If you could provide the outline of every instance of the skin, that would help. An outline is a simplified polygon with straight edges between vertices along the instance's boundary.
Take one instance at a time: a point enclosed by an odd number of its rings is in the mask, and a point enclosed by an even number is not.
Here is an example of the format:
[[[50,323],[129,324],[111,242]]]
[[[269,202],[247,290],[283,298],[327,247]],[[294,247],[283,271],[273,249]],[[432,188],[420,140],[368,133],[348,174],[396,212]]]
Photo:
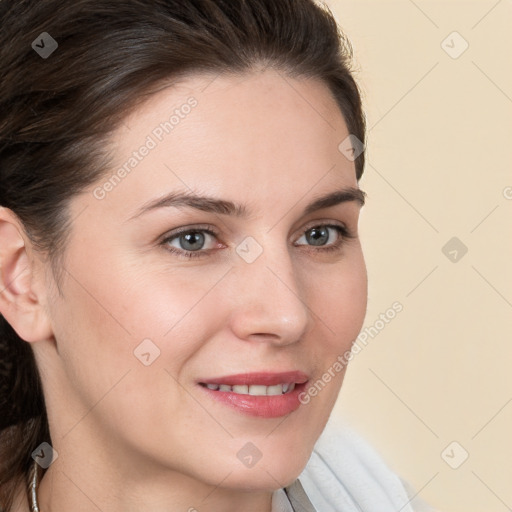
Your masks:
[[[317,80],[288,78],[278,71],[269,69],[237,76],[192,75],[172,87],[164,88],[128,116],[109,141],[113,157],[109,178],[144,142],[149,133],[192,95],[199,103],[103,200],[93,196],[94,188],[106,182],[104,177],[70,202],[72,226],[65,254],[62,297],[58,293],[47,261],[35,251],[17,218],[7,208],[0,209],[1,278],[0,311],[23,339],[31,343],[42,378],[54,449],[60,454],[43,476],[37,496],[43,512],[94,510],[95,506],[112,512],[189,510],[270,512],[272,491],[292,483],[304,468],[332,410],[342,384],[344,369],[309,402],[287,416],[271,419],[248,416],[210,399],[196,384],[197,380],[244,372],[302,370],[315,382],[351,345],[361,328],[366,310],[367,276],[357,228],[361,204],[353,200],[303,216],[304,208],[317,197],[344,187],[358,187],[354,164],[337,149],[349,133],[339,109],[326,86]],[[185,208],[165,207],[129,220],[142,205],[169,192],[187,190],[241,203],[252,211],[246,219]],[[206,225],[218,231],[217,237],[205,235],[202,257],[188,259],[169,252],[168,247],[183,248],[183,239],[158,244],[176,228]],[[343,223],[356,237],[344,239],[332,229],[325,247],[343,241],[339,249],[324,253],[304,236],[311,227]],[[147,337],[160,349],[160,356],[147,367],[134,356],[134,350]],[[254,237],[263,251],[253,263],[246,263],[235,249],[248,236]],[[248,469],[236,454],[249,441],[263,454],[256,465]],[[19,500],[16,510],[29,511],[26,499]]]

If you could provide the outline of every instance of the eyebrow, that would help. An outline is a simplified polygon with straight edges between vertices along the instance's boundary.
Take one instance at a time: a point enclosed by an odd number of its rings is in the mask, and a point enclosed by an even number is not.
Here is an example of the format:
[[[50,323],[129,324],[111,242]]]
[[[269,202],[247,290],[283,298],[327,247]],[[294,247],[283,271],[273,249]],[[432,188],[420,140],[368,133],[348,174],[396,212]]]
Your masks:
[[[251,213],[249,209],[244,205],[227,200],[219,199],[212,197],[199,195],[187,192],[172,192],[164,196],[151,201],[143,205],[128,221],[136,218],[150,211],[165,207],[187,207],[210,213],[233,216],[240,218],[247,218]],[[365,203],[365,199],[366,193],[359,188],[349,187],[329,193],[315,199],[304,210],[303,215],[308,215],[318,210],[338,205],[339,204],[349,202],[356,202],[362,207]]]

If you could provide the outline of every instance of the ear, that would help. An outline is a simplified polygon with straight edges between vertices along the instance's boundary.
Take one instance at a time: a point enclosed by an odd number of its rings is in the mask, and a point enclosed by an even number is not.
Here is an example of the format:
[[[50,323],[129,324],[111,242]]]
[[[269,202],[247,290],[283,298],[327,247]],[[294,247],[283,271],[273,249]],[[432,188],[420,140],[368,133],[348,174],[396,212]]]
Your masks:
[[[20,338],[28,342],[34,342],[53,337],[53,331],[45,308],[46,290],[44,280],[44,272],[40,271],[42,264],[35,255],[30,240],[26,234],[22,223],[13,211],[4,207],[0,207],[0,312],[6,320],[16,332]]]

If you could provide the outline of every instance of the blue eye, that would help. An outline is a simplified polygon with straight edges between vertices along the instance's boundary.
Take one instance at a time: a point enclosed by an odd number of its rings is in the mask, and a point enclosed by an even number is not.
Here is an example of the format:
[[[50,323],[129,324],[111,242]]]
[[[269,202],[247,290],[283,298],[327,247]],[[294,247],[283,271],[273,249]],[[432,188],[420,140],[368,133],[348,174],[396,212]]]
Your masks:
[[[347,230],[343,226],[333,225],[319,225],[308,229],[305,233],[301,238],[305,238],[305,240],[313,246],[320,247],[326,246],[330,236],[333,232],[337,235],[335,238],[334,245],[336,245],[340,237],[347,238]],[[328,245],[333,245],[332,243]]]
[[[216,237],[217,235],[214,231],[207,229],[193,228],[195,229],[188,229],[174,234],[164,239],[162,243],[167,247],[169,251],[188,258],[195,257],[200,257],[205,255],[205,251],[203,250],[207,236]],[[174,241],[178,242],[178,247],[169,244]]]
[[[209,237],[217,238],[218,234],[211,229],[199,227],[195,228],[189,228],[174,233],[162,240],[161,244],[170,252],[180,257],[191,258],[208,256],[210,249],[214,249],[215,243],[211,243],[212,247],[204,249]],[[308,245],[316,252],[341,250],[346,239],[356,238],[345,226],[334,224],[321,224],[308,228],[295,244],[299,246]],[[306,243],[296,243],[305,238]],[[330,241],[332,237],[335,241]]]

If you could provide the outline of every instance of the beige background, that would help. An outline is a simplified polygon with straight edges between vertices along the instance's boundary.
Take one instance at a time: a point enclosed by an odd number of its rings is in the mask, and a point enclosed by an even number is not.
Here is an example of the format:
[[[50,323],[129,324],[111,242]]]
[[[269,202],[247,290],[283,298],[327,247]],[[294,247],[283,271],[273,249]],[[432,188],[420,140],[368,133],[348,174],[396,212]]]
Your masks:
[[[369,305],[365,326],[370,326],[397,300],[404,310],[385,326],[351,362],[334,414],[343,416],[375,446],[391,467],[414,486],[422,498],[445,512],[500,512],[512,509],[512,380],[509,372],[512,361],[512,68],[509,61],[512,47],[512,1],[457,1],[405,0],[391,1],[331,0],[327,2],[353,43],[360,82],[364,91],[369,129],[368,163],[360,186],[369,193],[360,224],[369,275]],[[454,246],[442,253],[442,247],[454,236],[469,249],[465,256]],[[457,467],[466,450],[470,456],[455,470],[445,460]],[[469,46],[459,57],[453,58],[464,48],[464,39]]]

